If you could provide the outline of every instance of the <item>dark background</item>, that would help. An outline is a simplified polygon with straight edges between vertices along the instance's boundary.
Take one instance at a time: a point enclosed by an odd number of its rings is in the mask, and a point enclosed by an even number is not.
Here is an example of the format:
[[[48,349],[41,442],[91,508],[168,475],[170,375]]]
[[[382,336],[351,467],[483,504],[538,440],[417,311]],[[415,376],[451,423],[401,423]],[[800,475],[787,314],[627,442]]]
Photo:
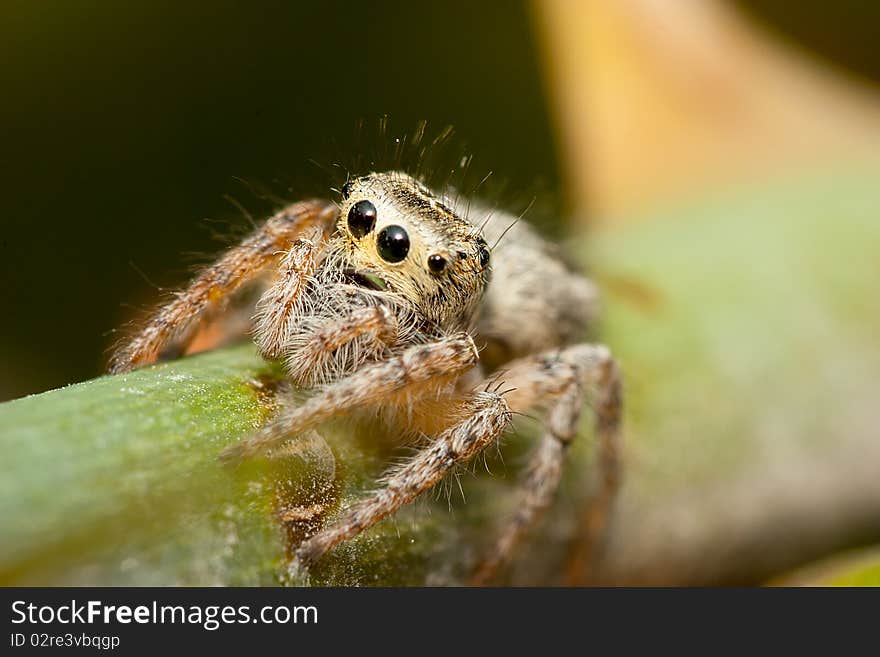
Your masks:
[[[243,213],[223,197],[228,194],[256,213],[267,206],[240,178],[294,199],[300,193],[323,194],[311,157],[327,165],[353,147],[355,122],[389,113],[395,131],[406,131],[422,118],[436,127],[451,123],[477,158],[475,166],[494,171],[515,187],[541,180],[556,189],[560,176],[528,3],[500,0],[492,2],[240,2],[216,0],[210,3],[5,1],[0,8],[0,189],[3,206],[0,255],[4,317],[0,339],[0,399],[11,398],[95,376],[102,370],[115,328],[159,297],[156,287],[183,283],[197,253],[212,253],[219,247],[212,232],[229,232],[222,222],[244,225]],[[742,3],[752,16],[819,57],[866,77],[880,80],[880,51],[875,47],[879,5],[854,0],[834,3],[751,0]]]

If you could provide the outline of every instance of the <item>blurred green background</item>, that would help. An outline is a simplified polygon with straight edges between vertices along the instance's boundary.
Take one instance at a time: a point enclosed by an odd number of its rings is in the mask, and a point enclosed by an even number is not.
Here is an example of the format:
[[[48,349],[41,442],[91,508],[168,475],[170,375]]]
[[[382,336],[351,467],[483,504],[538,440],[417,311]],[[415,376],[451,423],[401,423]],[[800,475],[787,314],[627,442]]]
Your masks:
[[[542,180],[564,196],[529,4],[522,2],[239,2],[220,0],[211,3],[6,1],[0,4],[0,174],[4,229],[0,241],[4,320],[0,340],[0,399],[8,399],[99,375],[116,327],[158,298],[155,286],[178,286],[199,258],[187,254],[216,252],[218,245],[211,230],[227,230],[205,219],[245,224],[242,213],[223,197],[229,194],[255,212],[265,207],[239,179],[265,184],[285,194],[325,193],[311,183],[321,179],[309,157],[327,164],[353,146],[355,121],[388,113],[396,130],[407,130],[421,118],[436,126],[451,124],[476,155],[475,166],[494,171],[516,187]],[[880,80],[880,51],[875,47],[880,5],[864,2],[799,2],[796,11],[780,0],[752,0],[742,3],[753,17],[825,59],[868,78]]]

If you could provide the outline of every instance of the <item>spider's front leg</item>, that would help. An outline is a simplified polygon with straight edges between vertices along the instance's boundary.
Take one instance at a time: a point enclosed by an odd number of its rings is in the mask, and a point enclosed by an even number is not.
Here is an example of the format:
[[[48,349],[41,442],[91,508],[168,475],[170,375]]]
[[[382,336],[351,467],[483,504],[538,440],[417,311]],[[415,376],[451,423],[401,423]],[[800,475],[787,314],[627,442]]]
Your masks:
[[[303,565],[313,564],[334,546],[363,532],[434,486],[457,465],[468,461],[497,440],[510,424],[510,410],[504,398],[494,392],[478,392],[465,405],[466,419],[448,429],[408,461],[383,477],[381,488],[365,498],[353,504],[335,524],[320,531],[303,542],[296,550],[296,556]]]
[[[238,460],[278,446],[295,435],[335,415],[349,412],[353,409],[389,402],[408,392],[415,396],[426,395],[424,385],[435,391],[454,381],[477,363],[478,353],[471,337],[466,333],[459,333],[425,344],[410,346],[398,355],[363,367],[347,377],[329,385],[302,405],[283,412],[253,437],[225,450],[221,457],[227,460]],[[296,551],[301,564],[312,563],[337,544],[362,532],[433,486],[457,464],[468,460],[497,439],[511,421],[507,402],[500,395],[489,392],[478,392],[458,404],[463,419],[446,430],[425,449],[401,467],[386,475],[381,489],[350,507],[336,524],[317,533],[302,543]]]
[[[492,550],[475,572],[471,583],[486,584],[507,563],[526,532],[550,504],[559,485],[566,452],[577,432],[578,421],[588,387],[595,390],[593,405],[596,416],[596,430],[599,443],[598,466],[600,474],[599,487],[582,521],[582,533],[568,567],[568,578],[571,583],[585,582],[596,547],[603,535],[620,482],[619,444],[622,404],[621,380],[617,365],[607,348],[601,345],[580,344],[557,351],[515,361],[509,365],[504,374],[505,383],[517,387],[507,397],[512,409],[522,413],[539,406],[546,409],[543,436],[529,464],[519,493],[520,499],[514,515],[503,525]]]
[[[472,338],[466,333],[458,333],[429,343],[410,346],[398,354],[363,366],[351,374],[330,384],[298,406],[285,409],[253,436],[227,448],[221,454],[221,460],[232,462],[251,457],[280,445],[294,436],[322,422],[355,409],[389,402],[398,394],[417,389],[421,384],[431,383],[435,390],[452,381],[475,365],[478,360],[478,353]]]
[[[334,203],[322,200],[310,200],[293,204],[272,217],[240,244],[230,250],[218,261],[201,272],[186,289],[177,292],[174,299],[157,310],[138,333],[118,347],[111,359],[109,370],[114,373],[125,372],[153,361],[163,349],[173,344],[185,345],[192,335],[198,320],[210,310],[221,308],[230,297],[245,284],[259,277],[276,261],[278,253],[288,251],[298,238],[313,233],[320,239],[331,231],[338,214],[338,208]]]

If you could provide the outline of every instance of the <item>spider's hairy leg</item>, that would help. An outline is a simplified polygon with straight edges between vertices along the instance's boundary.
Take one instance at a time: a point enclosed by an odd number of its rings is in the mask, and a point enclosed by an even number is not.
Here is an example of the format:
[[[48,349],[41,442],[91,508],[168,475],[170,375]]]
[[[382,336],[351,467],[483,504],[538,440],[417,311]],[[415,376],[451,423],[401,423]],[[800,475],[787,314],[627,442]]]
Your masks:
[[[232,248],[215,263],[202,271],[187,288],[176,293],[174,299],[157,310],[138,333],[120,345],[111,358],[109,370],[114,373],[125,372],[153,361],[162,350],[172,344],[185,343],[198,319],[209,310],[222,307],[235,291],[259,276],[276,261],[276,254],[288,250],[296,239],[306,232],[317,228],[327,234],[332,228],[338,213],[337,205],[329,201],[315,199],[296,203],[275,214],[240,244]]]
[[[461,332],[424,344],[412,345],[397,355],[364,366],[348,376],[328,385],[301,405],[283,411],[253,436],[228,448],[220,454],[224,461],[234,461],[253,456],[261,452],[278,446],[295,435],[328,419],[354,409],[389,401],[396,394],[417,389],[420,385],[431,384],[435,390],[446,381],[450,382],[474,366],[478,360],[478,353],[470,334]]]
[[[494,392],[477,392],[466,404],[467,418],[443,432],[440,436],[409,460],[383,477],[381,488],[363,499],[353,504],[336,523],[305,540],[296,550],[296,556],[303,565],[312,564],[336,545],[357,535],[413,500],[420,494],[431,488],[458,464],[468,461],[498,439],[510,423],[510,410],[504,398]]]
[[[317,269],[317,252],[319,245],[315,242],[320,240],[321,234],[311,234],[295,241],[284,256],[278,274],[272,284],[260,299],[257,305],[255,337],[258,348],[263,357],[269,359],[277,359],[283,356],[285,342],[291,333],[291,327],[297,316],[297,304],[309,279]]]
[[[552,501],[560,482],[566,452],[577,433],[578,421],[588,387],[593,389],[598,447],[599,488],[588,507],[578,538],[578,547],[569,564],[568,576],[572,584],[584,581],[597,545],[603,537],[620,482],[620,430],[622,407],[621,379],[617,365],[607,348],[601,345],[580,344],[557,351],[515,361],[507,367],[504,375],[505,383],[517,388],[506,396],[512,409],[521,412],[537,407],[547,408],[542,438],[527,467],[526,474],[518,492],[519,498],[515,513],[503,525],[491,551],[475,572],[471,583],[486,584],[509,560],[522,538]]]

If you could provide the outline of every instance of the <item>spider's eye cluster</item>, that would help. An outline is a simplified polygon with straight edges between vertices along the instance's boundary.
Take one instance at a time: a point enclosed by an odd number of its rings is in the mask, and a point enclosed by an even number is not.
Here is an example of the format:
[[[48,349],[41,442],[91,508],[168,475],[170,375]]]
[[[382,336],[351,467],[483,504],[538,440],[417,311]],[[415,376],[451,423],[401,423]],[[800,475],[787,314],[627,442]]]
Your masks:
[[[348,216],[348,227],[352,234],[356,238],[362,238],[373,230],[376,222],[377,212],[375,207],[369,200],[361,200],[354,204],[349,211]]]
[[[410,242],[409,237],[405,229],[397,225],[391,225],[382,229],[377,236],[377,247],[379,255],[386,261],[392,263],[400,262],[406,258],[410,248]],[[362,238],[374,230],[377,218],[377,211],[375,205],[368,200],[361,200],[354,204],[348,212],[347,221],[349,230],[354,237],[358,239]]]
[[[410,249],[410,241],[407,233],[401,226],[395,225],[384,227],[377,236],[377,246],[379,255],[388,262],[395,263],[399,262],[405,259]]]

